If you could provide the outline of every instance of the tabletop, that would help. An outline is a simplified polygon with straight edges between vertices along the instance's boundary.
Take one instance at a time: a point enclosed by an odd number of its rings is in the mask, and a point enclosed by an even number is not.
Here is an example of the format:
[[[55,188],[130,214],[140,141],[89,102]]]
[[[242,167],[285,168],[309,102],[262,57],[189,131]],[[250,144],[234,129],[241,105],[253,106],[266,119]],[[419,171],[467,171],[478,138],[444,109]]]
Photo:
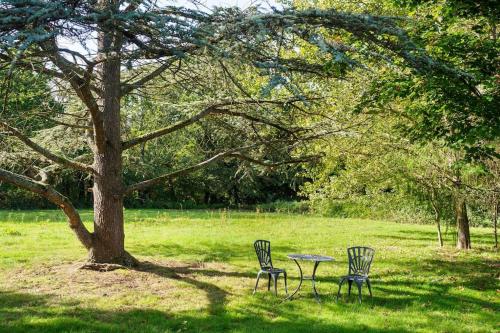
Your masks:
[[[286,256],[288,257],[288,258],[296,260],[306,260],[318,262],[333,261],[333,258],[328,256],[319,255],[303,254],[290,254]]]

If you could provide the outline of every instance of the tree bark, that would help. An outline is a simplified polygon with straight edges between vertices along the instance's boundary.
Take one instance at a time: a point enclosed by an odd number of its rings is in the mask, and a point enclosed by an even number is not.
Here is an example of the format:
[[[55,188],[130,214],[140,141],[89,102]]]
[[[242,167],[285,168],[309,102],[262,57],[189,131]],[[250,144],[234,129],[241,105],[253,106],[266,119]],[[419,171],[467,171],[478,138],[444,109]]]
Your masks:
[[[102,96],[99,101],[103,129],[105,134],[104,144],[96,149],[94,156],[94,167],[95,171],[93,191],[94,223],[93,245],[89,252],[89,261],[95,263],[110,263],[131,266],[137,263],[125,250],[124,241],[125,237],[124,230],[123,200],[124,190],[122,175],[122,161],[120,109],[120,60],[121,38],[117,32],[104,31],[99,34],[98,56],[103,60],[99,71],[102,88]],[[116,1],[100,0],[101,6],[117,6]]]
[[[469,225],[469,221],[467,213],[467,207],[466,202],[464,198],[459,196],[456,200],[455,206],[455,210],[457,226],[457,249],[470,249],[471,245]]]
[[[0,168],[0,180],[40,195],[56,205],[65,213],[68,218],[69,225],[80,241],[87,249],[91,248],[93,243],[92,236],[83,224],[79,214],[70,201],[64,196],[45,183],[39,182],[27,177],[10,172]]]

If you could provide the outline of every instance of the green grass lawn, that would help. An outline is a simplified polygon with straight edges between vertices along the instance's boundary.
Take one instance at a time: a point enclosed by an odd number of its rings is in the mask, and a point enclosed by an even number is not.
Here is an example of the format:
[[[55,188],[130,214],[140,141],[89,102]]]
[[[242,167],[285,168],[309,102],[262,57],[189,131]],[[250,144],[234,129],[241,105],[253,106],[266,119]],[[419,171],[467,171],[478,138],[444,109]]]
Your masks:
[[[499,332],[500,326],[499,253],[492,250],[492,238],[490,229],[472,229],[473,250],[460,252],[454,249],[451,231],[447,236],[445,249],[437,248],[434,226],[407,225],[371,220],[335,219],[297,215],[208,211],[181,211],[127,210],[126,215],[126,245],[128,250],[145,263],[138,270],[118,270],[102,273],[76,269],[87,256],[68,227],[62,214],[56,211],[0,211],[0,332]],[[275,266],[286,268],[289,273],[289,286],[292,291],[298,283],[296,265],[285,257],[289,253],[312,253],[334,256],[335,262],[320,264],[318,289],[323,298],[319,305],[311,294],[308,280],[296,300],[282,302],[284,290],[281,280],[279,298],[268,292],[263,280],[257,294],[251,296],[258,265],[252,244],[255,239],[271,239]],[[369,297],[366,288],[363,305],[356,304],[356,293],[335,303],[338,279],[347,271],[346,247],[354,245],[367,245],[376,249],[372,272],[373,298]],[[91,221],[91,211],[84,211],[84,221]]]

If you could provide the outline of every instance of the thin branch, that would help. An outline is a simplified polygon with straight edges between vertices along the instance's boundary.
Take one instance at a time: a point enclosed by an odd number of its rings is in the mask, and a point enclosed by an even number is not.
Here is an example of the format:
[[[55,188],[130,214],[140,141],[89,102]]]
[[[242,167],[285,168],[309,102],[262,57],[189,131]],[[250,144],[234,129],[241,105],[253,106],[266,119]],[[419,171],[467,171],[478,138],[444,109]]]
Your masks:
[[[254,122],[261,123],[268,125],[285,132],[289,133],[293,133],[297,131],[299,129],[295,128],[293,129],[287,128],[281,125],[266,119],[247,114],[247,113],[243,112],[227,110],[228,109],[216,109],[213,113],[221,114],[239,117],[249,120]]]
[[[93,128],[90,126],[84,125],[72,124],[57,120],[53,119],[50,119],[50,121],[55,123],[56,124],[61,125],[66,127],[82,129],[90,130]]]
[[[163,182],[169,179],[176,178],[190,173],[200,169],[235,152],[232,150],[217,154],[208,159],[203,161],[199,163],[173,172],[148,180],[131,185],[127,187],[124,193],[126,195],[139,190],[143,190],[149,187]]]
[[[175,124],[143,135],[122,143],[122,149],[125,150],[137,145],[171,133],[177,131],[190,125],[211,114],[223,114],[233,116],[241,117],[251,121],[266,124],[288,133],[293,133],[298,131],[296,130],[303,130],[303,128],[299,128],[289,129],[279,124],[266,119],[247,114],[243,112],[229,110],[220,108],[224,106],[256,104],[270,104],[283,105],[298,100],[287,100],[283,101],[275,100],[255,100],[238,100],[222,101],[216,104],[213,104],[209,106],[202,111],[188,119]]]
[[[270,162],[258,160],[251,157],[247,155],[240,153],[233,153],[229,156],[233,157],[250,162],[250,163],[259,165],[267,167],[275,167],[288,164],[293,164],[310,162],[316,160],[320,159],[325,156],[321,154],[313,155],[307,155],[300,158],[287,160],[276,162]]]
[[[55,154],[51,152],[45,148],[39,145],[33,141],[17,129],[11,126],[4,122],[0,122],[0,128],[4,129],[24,143],[24,144],[32,149],[49,160],[66,167],[87,172],[94,173],[95,171],[92,166],[74,161],[70,160],[66,158]]]
[[[206,108],[201,112],[186,120],[177,123],[171,126],[160,129],[138,137],[127,141],[122,143],[122,150],[128,149],[134,146],[151,140],[162,136],[176,131],[188,126],[196,122],[209,114],[214,110],[212,106]]]
[[[262,144],[252,145],[233,149],[223,152],[217,154],[208,159],[196,164],[161,176],[147,180],[128,186],[123,194],[127,195],[135,191],[145,190],[149,187],[165,182],[167,180],[177,178],[189,174],[217,161],[227,157],[242,159],[252,163],[268,167],[273,167],[286,164],[293,164],[307,162],[321,158],[321,155],[311,155],[300,158],[277,162],[268,162],[255,159],[241,153],[241,152],[258,146]]]
[[[90,84],[91,72],[93,68],[93,65],[89,65],[86,72],[59,54],[55,39],[42,44],[42,48],[50,54],[49,57],[51,60],[65,76],[64,80],[68,81],[78,96],[87,107],[91,116],[94,129],[95,143],[96,146],[99,151],[104,148],[105,140],[105,135],[104,126],[100,110],[96,100],[92,94]]]
[[[142,87],[148,82],[152,80],[160,75],[171,66],[173,62],[177,60],[177,58],[173,57],[166,62],[159,66],[154,70],[140,79],[132,83],[128,84],[122,84],[121,92],[121,96],[123,96],[131,92],[132,90],[137,89]]]

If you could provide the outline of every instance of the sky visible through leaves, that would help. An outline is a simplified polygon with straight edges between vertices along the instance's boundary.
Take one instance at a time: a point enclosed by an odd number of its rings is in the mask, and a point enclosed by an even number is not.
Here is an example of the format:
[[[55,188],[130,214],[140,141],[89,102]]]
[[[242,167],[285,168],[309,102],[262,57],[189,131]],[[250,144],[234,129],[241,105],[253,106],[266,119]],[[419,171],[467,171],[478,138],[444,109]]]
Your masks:
[[[214,7],[238,7],[242,9],[245,9],[252,6],[259,6],[262,10],[273,8],[271,7],[279,8],[283,7],[273,0],[180,0],[174,1],[164,0],[160,0],[156,3],[160,6],[166,6],[170,5],[181,6],[202,10],[210,11]],[[88,40],[90,41],[84,46],[72,40],[60,37],[58,40],[60,47],[70,49],[86,55],[90,53],[95,53],[97,49],[96,39]]]

